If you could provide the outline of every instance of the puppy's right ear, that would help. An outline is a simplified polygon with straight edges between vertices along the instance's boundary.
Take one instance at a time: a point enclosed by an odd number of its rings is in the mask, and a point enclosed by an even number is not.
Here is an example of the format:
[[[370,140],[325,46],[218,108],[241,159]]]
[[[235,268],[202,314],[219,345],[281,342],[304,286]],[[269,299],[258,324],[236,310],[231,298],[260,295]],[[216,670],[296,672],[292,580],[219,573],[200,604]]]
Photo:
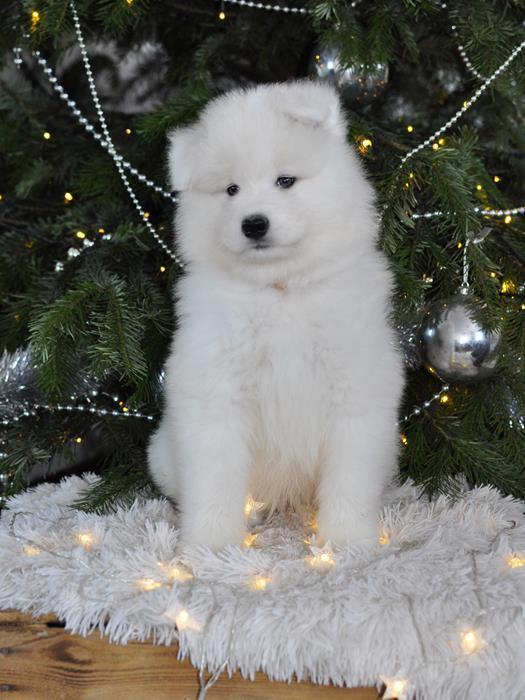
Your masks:
[[[168,163],[170,182],[172,191],[183,191],[189,187],[192,177],[191,163],[193,162],[192,153],[196,144],[196,133],[194,128],[190,127],[182,127],[171,131],[168,135],[169,144],[168,151]]]

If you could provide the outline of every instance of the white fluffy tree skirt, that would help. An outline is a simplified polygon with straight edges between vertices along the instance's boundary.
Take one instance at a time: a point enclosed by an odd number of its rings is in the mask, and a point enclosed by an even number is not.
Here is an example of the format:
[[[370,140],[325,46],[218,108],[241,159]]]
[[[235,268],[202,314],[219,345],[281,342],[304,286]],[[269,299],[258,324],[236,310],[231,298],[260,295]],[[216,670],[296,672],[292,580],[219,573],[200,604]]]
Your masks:
[[[227,670],[252,677],[258,668],[277,680],[309,678],[316,683],[354,686],[381,683],[380,678],[406,680],[404,696],[410,699],[415,691],[419,700],[517,700],[525,698],[525,565],[525,537],[524,504],[487,487],[466,492],[455,502],[442,496],[430,503],[410,485],[392,490],[384,509],[382,524],[389,541],[371,551],[353,547],[334,550],[333,565],[318,558],[313,567],[304,515],[275,515],[259,534],[254,546],[242,549],[232,546],[215,555],[203,547],[186,554],[184,560],[173,558],[177,539],[176,518],[170,505],[162,500],[137,500],[132,507],[104,516],[83,514],[67,507],[96,476],[66,478],[60,485],[45,484],[11,499],[0,521],[0,608],[56,614],[71,632],[85,635],[96,628],[116,643],[149,638],[166,645],[178,639],[180,656],[188,656],[197,667],[204,660],[212,671],[228,661]],[[195,577],[180,580],[189,568]]]

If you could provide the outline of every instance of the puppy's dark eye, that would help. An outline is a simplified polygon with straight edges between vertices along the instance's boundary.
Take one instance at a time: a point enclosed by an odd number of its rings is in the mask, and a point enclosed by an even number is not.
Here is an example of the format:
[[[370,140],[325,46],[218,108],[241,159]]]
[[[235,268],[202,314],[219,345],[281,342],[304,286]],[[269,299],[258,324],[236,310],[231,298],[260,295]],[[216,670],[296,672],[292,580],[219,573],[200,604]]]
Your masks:
[[[227,192],[229,196],[233,196],[237,194],[238,193],[240,189],[238,185],[234,184],[230,184],[226,189],[226,193]]]
[[[296,180],[296,178],[291,176],[281,176],[277,178],[276,183],[277,186],[282,188],[285,189],[292,187]]]

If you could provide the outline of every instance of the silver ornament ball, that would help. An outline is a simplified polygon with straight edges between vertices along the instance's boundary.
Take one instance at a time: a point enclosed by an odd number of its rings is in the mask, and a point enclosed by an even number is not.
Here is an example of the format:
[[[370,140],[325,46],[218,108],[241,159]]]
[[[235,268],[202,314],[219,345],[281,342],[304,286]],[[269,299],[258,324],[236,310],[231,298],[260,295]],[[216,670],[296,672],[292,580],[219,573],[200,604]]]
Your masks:
[[[372,65],[365,65],[361,64],[345,67],[340,57],[340,53],[335,47],[325,47],[314,51],[310,61],[309,74],[312,77],[335,86],[346,101],[355,105],[365,105],[370,103],[386,86],[388,79],[388,65],[381,63],[376,63]]]
[[[501,337],[498,332],[490,332],[482,328],[475,320],[473,314],[473,300],[469,295],[460,293],[451,298],[433,303],[425,313],[421,327],[419,339],[423,361],[428,370],[443,380],[455,382],[474,382],[494,375],[500,354]]]

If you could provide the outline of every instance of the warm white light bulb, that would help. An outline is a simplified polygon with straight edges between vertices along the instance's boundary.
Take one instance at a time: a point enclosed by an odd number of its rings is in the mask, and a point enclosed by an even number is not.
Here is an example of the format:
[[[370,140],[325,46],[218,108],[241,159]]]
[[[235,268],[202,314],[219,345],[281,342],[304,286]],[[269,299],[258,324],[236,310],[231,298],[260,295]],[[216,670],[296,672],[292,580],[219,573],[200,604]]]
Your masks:
[[[259,590],[257,591],[265,590],[270,582],[271,582],[271,578],[268,576],[258,576],[253,578],[251,582],[251,586],[253,590]]]
[[[327,542],[321,549],[312,545],[310,548],[313,554],[308,559],[309,565],[318,570],[326,570],[335,565],[334,553],[330,542]]]
[[[76,538],[82,547],[86,549],[90,549],[94,542],[94,538],[91,532],[82,532],[81,533],[77,533]]]
[[[519,568],[525,566],[525,556],[516,553],[507,558],[507,565],[511,568]]]
[[[201,626],[190,614],[187,609],[178,607],[177,608],[169,609],[164,613],[164,617],[175,623],[179,631],[187,630],[194,631],[200,631]]]
[[[406,700],[408,687],[408,681],[406,678],[398,677],[386,677],[381,675],[380,679],[386,686],[385,690],[382,696],[383,700]]]
[[[255,542],[257,538],[257,534],[255,533],[248,533],[244,538],[243,543],[245,547],[251,547]]]
[[[477,652],[481,650],[485,644],[484,640],[478,632],[474,629],[470,629],[461,633],[461,647],[464,654],[471,654]]]
[[[193,579],[193,574],[185,568],[175,565],[169,565],[162,561],[157,561],[158,565],[163,572],[170,580],[183,582],[188,580]]]
[[[28,556],[36,556],[40,554],[41,550],[37,547],[31,544],[29,544],[24,546],[24,553]]]
[[[139,588],[144,591],[151,591],[156,589],[162,586],[162,583],[152,578],[146,578],[140,579],[136,582]]]

